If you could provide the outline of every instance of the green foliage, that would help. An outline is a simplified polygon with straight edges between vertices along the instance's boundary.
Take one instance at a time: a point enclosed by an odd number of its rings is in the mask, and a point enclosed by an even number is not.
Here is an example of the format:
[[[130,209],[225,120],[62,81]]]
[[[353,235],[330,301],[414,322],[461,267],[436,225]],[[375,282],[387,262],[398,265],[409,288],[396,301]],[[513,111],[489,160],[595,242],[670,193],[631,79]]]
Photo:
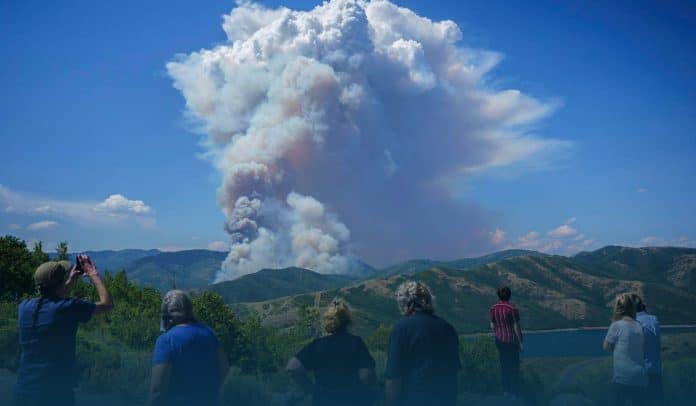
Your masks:
[[[26,243],[22,240],[13,236],[8,235],[0,238],[0,300],[6,300],[15,301],[26,295],[30,295],[34,292],[33,275],[34,270],[42,262],[36,262],[37,256],[33,256],[31,252],[27,249]]]
[[[489,394],[498,393],[500,389],[499,363],[497,350],[491,337],[483,336],[479,336],[472,339],[464,338],[460,340],[460,358],[462,361],[462,370],[459,377],[460,389],[464,391],[483,394]]]
[[[244,405],[254,406],[257,405],[267,405],[271,403],[271,395],[268,385],[262,379],[257,376],[244,374],[239,368],[232,368],[232,369],[221,389],[222,404],[231,406]]]
[[[232,363],[234,363],[241,359],[246,349],[247,343],[241,335],[241,325],[234,312],[229,306],[225,304],[221,296],[212,292],[203,292],[193,296],[194,314],[198,320],[212,328],[216,333],[218,339]]]
[[[17,305],[13,302],[4,302],[0,301],[0,368],[6,368],[12,370],[16,370],[19,357],[19,339],[17,321]]]
[[[393,328],[380,324],[374,331],[366,340],[366,344],[368,348],[374,351],[387,352],[389,342],[389,338]]]
[[[56,255],[57,253],[56,259],[59,260],[69,260],[69,256],[68,252],[69,250],[68,243],[65,241],[59,243],[56,247]]]

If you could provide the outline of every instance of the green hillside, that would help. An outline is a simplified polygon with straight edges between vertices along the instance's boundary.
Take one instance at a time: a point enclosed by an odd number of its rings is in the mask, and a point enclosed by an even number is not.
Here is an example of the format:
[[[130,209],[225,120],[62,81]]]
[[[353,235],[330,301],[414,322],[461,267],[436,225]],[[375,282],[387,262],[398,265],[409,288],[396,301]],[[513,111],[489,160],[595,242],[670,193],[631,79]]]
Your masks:
[[[173,252],[164,252],[137,260],[126,266],[126,271],[128,278],[142,286],[151,286],[163,291],[167,291],[175,286],[180,289],[194,289],[204,287],[211,283],[225,258],[228,253],[199,249],[201,250],[189,250]]]
[[[450,261],[441,261],[426,259],[414,259],[390,266],[379,271],[375,275],[375,277],[389,277],[397,275],[410,275],[436,267],[458,269],[468,269],[510,258],[525,256],[544,256],[546,255],[535,251],[514,249],[512,250],[506,250],[474,258],[466,258]]]
[[[523,329],[540,329],[607,325],[610,317],[610,307],[617,294],[625,292],[637,292],[643,295],[650,309],[660,316],[662,323],[696,323],[696,290],[681,279],[670,278],[674,264],[681,264],[680,275],[692,275],[696,270],[696,261],[688,261],[696,250],[665,248],[634,249],[622,248],[624,255],[606,255],[607,248],[590,253],[583,253],[580,260],[575,257],[549,256],[534,256],[514,257],[467,270],[437,267],[408,276],[399,275],[388,278],[374,279],[337,289],[299,295],[262,303],[237,305],[239,312],[257,311],[266,317],[267,323],[282,328],[292,325],[296,308],[301,304],[312,305],[318,301],[323,305],[337,295],[345,298],[354,309],[357,331],[366,333],[381,324],[392,324],[400,317],[393,296],[395,288],[407,278],[423,281],[431,287],[435,296],[438,313],[453,323],[461,333],[484,331],[488,330],[487,311],[496,299],[496,287],[509,285],[513,291],[513,302],[520,307]],[[626,272],[610,272],[613,267],[623,270],[633,268],[640,270],[630,274]],[[645,280],[626,276],[653,275]],[[644,262],[635,263],[633,259],[642,257]],[[668,275],[661,278],[654,275]]]
[[[222,296],[226,303],[251,302],[264,301],[280,297],[315,291],[342,287],[356,280],[344,275],[325,275],[301,268],[292,267],[283,269],[265,269],[252,274],[246,275],[234,280],[214,284],[204,289],[218,293]]]
[[[79,253],[89,255],[98,267],[100,271],[108,271],[114,273],[126,268],[132,263],[140,259],[157,255],[161,253],[161,251],[154,249],[149,250],[137,249],[124,249],[122,250],[112,250],[90,251]],[[69,254],[69,259],[74,262],[76,253]],[[49,254],[49,256],[53,258],[57,254]]]

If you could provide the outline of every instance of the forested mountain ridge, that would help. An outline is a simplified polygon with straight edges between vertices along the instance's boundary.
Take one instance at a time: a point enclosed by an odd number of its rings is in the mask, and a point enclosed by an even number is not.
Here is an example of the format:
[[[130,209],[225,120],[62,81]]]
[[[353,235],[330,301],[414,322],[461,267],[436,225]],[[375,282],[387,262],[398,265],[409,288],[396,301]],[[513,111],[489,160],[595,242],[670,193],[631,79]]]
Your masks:
[[[430,286],[435,296],[438,313],[453,323],[461,333],[484,331],[488,329],[488,309],[496,300],[495,289],[506,284],[513,290],[513,301],[520,309],[524,329],[535,329],[608,325],[613,299],[621,292],[635,292],[641,294],[652,311],[659,315],[663,323],[696,323],[696,291],[693,285],[693,276],[696,272],[696,249],[682,248],[642,248],[606,247],[596,251],[584,253],[571,257],[536,255],[510,258],[466,270],[437,267],[410,275],[398,275],[387,278],[369,280],[341,288],[283,298],[262,303],[238,304],[237,309],[242,314],[252,311],[259,312],[269,324],[282,328],[292,324],[296,310],[300,305],[325,304],[336,296],[344,297],[354,309],[356,331],[370,331],[380,324],[391,325],[400,317],[394,298],[395,287],[407,279],[423,281]]]

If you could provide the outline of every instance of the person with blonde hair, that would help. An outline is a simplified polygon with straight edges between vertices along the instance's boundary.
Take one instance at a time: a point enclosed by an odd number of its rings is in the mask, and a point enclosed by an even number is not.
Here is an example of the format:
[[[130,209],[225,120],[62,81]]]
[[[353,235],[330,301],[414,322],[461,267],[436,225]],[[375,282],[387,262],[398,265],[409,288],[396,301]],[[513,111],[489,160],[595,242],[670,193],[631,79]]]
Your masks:
[[[313,340],[288,361],[287,369],[292,379],[305,395],[311,393],[313,405],[318,406],[364,405],[372,403],[371,390],[375,380],[374,375],[375,362],[362,339],[347,332],[352,320],[350,308],[344,300],[334,299],[329,305],[323,316],[323,326],[327,335]],[[313,374],[314,382],[309,378],[309,371]]]
[[[634,406],[643,404],[645,392],[648,382],[644,359],[644,338],[642,326],[636,321],[636,307],[630,294],[622,294],[616,300],[613,313],[613,321],[609,328],[603,344],[604,350],[613,354],[613,373],[612,380],[614,392],[614,405],[620,405],[630,404]]]
[[[461,366],[459,358],[459,344],[457,332],[449,323],[435,315],[434,300],[429,288],[421,282],[409,281],[401,284],[396,291],[396,301],[404,317],[396,324],[390,336],[385,372],[387,405],[455,405],[457,396],[457,376]]]
[[[39,265],[34,274],[34,281],[40,297],[23,300],[19,305],[19,340],[21,351],[15,389],[16,405],[32,405],[47,404],[65,406],[74,404],[74,389],[77,384],[76,335],[78,325],[89,321],[93,315],[110,311],[113,306],[110,296],[95,266],[87,255],[78,255],[74,265],[67,261],[49,261]],[[87,276],[95,287],[100,300],[96,303],[69,297],[71,289],[81,275]]]

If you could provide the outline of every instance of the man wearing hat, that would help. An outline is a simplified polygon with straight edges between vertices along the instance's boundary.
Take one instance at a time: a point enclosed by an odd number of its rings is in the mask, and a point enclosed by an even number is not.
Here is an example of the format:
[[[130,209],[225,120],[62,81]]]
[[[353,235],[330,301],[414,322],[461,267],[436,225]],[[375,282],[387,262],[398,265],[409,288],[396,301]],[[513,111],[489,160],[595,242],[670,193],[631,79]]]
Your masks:
[[[74,388],[77,383],[76,359],[75,354],[77,325],[90,320],[93,315],[111,310],[113,306],[110,296],[94,265],[88,256],[78,255],[75,266],[67,261],[51,261],[41,264],[34,273],[34,280],[39,294],[38,298],[26,299],[19,304],[19,339],[21,352],[15,392],[17,405],[31,405],[48,404],[61,406],[74,404]],[[83,274],[90,278],[98,293],[100,300],[96,303],[68,297],[75,281]]]

